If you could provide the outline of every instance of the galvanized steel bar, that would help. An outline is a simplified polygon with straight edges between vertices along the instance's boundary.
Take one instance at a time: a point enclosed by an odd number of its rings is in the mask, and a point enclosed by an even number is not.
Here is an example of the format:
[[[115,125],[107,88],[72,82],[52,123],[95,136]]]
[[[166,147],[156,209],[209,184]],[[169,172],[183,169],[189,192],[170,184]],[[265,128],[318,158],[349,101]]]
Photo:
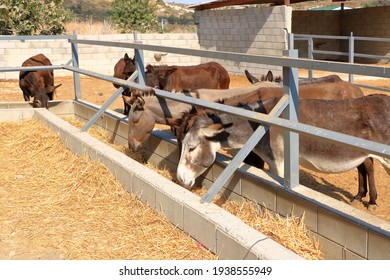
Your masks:
[[[210,188],[206,193],[201,199],[202,204],[203,202],[210,203],[212,200],[219,192],[239,166],[242,162],[258,143],[264,135],[265,135],[269,128],[268,126],[264,126],[260,125],[254,132],[251,136],[243,146],[233,158],[226,168],[223,171],[214,182]],[[288,96],[285,94],[272,110],[269,115],[274,116],[279,116],[288,105]]]
[[[299,185],[299,162],[299,134],[286,129],[284,133],[284,187],[293,188]],[[285,118],[289,120],[289,121],[298,122],[298,111],[299,113],[298,104],[298,69],[296,68],[283,67],[283,91],[289,98],[289,104],[286,109],[285,114]],[[291,37],[289,50],[283,52],[285,56],[294,57],[298,57],[298,51],[293,49],[293,37]]]
[[[77,100],[81,99],[80,81],[80,77],[78,72],[73,71],[74,87],[75,99]],[[72,62],[73,67],[78,68],[79,68],[79,64],[78,49],[77,43],[73,42],[71,42]],[[77,36],[74,32],[73,35],[74,39],[77,39]]]
[[[198,99],[191,97],[176,94],[157,89],[154,89],[155,94],[162,97],[196,106],[200,106],[242,117],[247,118],[248,120],[264,124],[272,127],[272,125],[290,130],[301,134],[310,135],[321,138],[325,140],[344,145],[355,146],[358,148],[367,152],[381,156],[390,157],[390,146],[388,145],[382,144],[356,137],[316,127],[309,125],[296,122],[291,122],[285,119],[273,117],[268,115],[254,112],[235,107],[229,106],[222,104]]]
[[[348,59],[349,63],[354,63],[354,49],[355,49],[354,45],[354,41],[353,32],[350,33],[349,42],[349,54]],[[353,83],[353,73],[350,73],[348,74],[349,78],[349,82],[352,83]]]
[[[229,52],[213,51],[190,49],[171,47],[167,47],[151,45],[146,45],[134,43],[113,42],[105,41],[70,39],[71,42],[76,42],[80,44],[86,44],[107,46],[127,48],[140,49],[148,51],[158,51],[193,56],[198,56],[216,59],[229,60],[242,62],[263,64],[280,66],[298,68],[321,70],[326,71],[357,74],[361,75],[382,77],[386,78],[390,78],[390,68],[381,66],[375,66],[360,64],[351,64],[339,62],[333,62],[316,60],[304,59],[259,55],[251,55]]]
[[[136,63],[136,67],[139,74],[138,77],[138,83],[142,85],[145,85],[145,74],[144,61],[144,57],[142,49],[134,49],[135,59]],[[137,35],[136,32],[134,35],[134,39],[137,43],[142,44],[142,42],[141,41],[137,41]]]
[[[23,66],[17,67],[0,67],[0,72],[13,72],[26,71],[30,71],[49,70],[55,70],[62,69],[62,65],[53,65],[49,66],[31,66],[21,67]]]
[[[124,85],[142,91],[148,91],[152,90],[152,88],[145,86],[143,86],[139,84],[134,82],[128,81],[111,76],[98,73],[91,71],[78,68],[71,66],[69,66],[63,65],[62,68],[68,70],[72,71],[88,76],[104,80],[121,85]]]
[[[11,36],[0,36],[0,41],[8,41],[15,40],[19,41],[34,40],[57,40],[66,39],[66,40],[74,38],[73,35],[41,35],[21,36],[15,36],[9,35]]]
[[[109,107],[123,92],[126,86],[122,85],[100,108],[80,130],[84,132],[87,131],[96,121]],[[138,73],[136,70],[128,79],[128,81],[133,81],[137,78],[138,74]]]

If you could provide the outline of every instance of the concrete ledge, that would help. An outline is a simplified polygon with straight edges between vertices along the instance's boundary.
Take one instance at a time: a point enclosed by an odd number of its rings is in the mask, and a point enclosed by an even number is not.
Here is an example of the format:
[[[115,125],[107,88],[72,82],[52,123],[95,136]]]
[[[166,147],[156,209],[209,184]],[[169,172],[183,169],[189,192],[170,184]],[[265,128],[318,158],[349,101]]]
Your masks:
[[[347,204],[315,191],[302,185],[291,190],[283,188],[280,179],[256,168],[241,164],[239,169],[224,187],[221,192],[226,198],[235,200],[244,197],[249,199],[270,210],[283,216],[288,216],[292,214],[296,216],[305,215],[305,223],[320,243],[325,259],[372,259],[369,257],[386,259],[390,259],[390,249],[385,251],[377,252],[378,248],[377,244],[382,244],[383,248],[390,248],[390,223],[364,211],[359,210]],[[176,170],[179,154],[175,140],[173,136],[163,131],[154,130],[146,146],[148,162],[160,167],[169,168],[172,172]],[[218,154],[215,164],[197,181],[204,186],[210,187],[215,180],[230,161],[227,157]],[[119,129],[106,126],[115,141],[127,143],[127,123],[121,114],[114,112],[110,112],[106,114],[122,121],[115,123],[115,127],[123,127]],[[95,111],[93,104],[83,104],[75,103],[76,115],[81,118],[87,119],[93,112],[85,112],[91,110]],[[337,231],[327,230],[336,226],[344,229]],[[105,126],[104,121],[98,121],[99,125]]]
[[[43,122],[51,129],[59,134],[62,140],[73,153],[80,154],[86,154],[106,165],[128,189],[137,195],[144,202],[163,214],[195,239],[199,241],[222,259],[296,259],[303,259],[284,247],[243,223],[240,219],[213,204],[204,204],[200,203],[199,197],[186,190],[123,154],[117,151],[94,138],[87,133],[81,132],[67,122],[59,118],[50,111],[43,109],[34,109],[34,117]]]
[[[390,259],[390,223],[373,215],[303,186],[289,190],[283,188],[277,178],[259,169],[242,164],[232,179],[226,184],[221,192],[228,199],[248,198],[276,213],[285,216],[293,214],[296,216],[305,215],[305,223],[313,234],[320,242],[321,249],[326,259]],[[199,204],[199,199],[183,188],[171,182],[155,184],[165,179],[135,162],[123,154],[104,149],[101,142],[93,138],[87,133],[82,133],[68,123],[59,118],[61,123],[53,125],[53,119],[47,125],[64,137],[64,141],[76,153],[89,155],[92,159],[101,161],[114,173],[128,191],[135,193],[141,200],[147,203],[166,216],[176,226],[188,232],[195,238],[206,245],[223,258],[266,258],[271,256],[253,253],[259,244],[264,250],[266,242],[255,230],[255,238],[245,243],[240,233],[216,225],[220,218],[210,212],[192,206]],[[154,130],[147,146],[148,161],[157,166],[176,170],[178,159],[178,151],[174,137],[164,131]],[[127,144],[127,122],[123,115],[109,110],[96,122],[109,131],[115,144]],[[94,114],[97,106],[86,102],[65,101],[49,110],[62,116],[67,114],[69,109],[76,117],[86,120]],[[15,104],[8,106],[0,103],[0,108],[14,108],[4,110],[0,117],[10,119],[12,114],[19,119],[30,118],[32,114],[36,115],[49,113],[45,110],[34,110],[23,101],[24,109],[15,109]],[[222,155],[218,155],[217,160],[198,182],[209,188],[230,160]],[[197,225],[201,218],[206,219],[202,232]],[[222,215],[221,217],[233,225],[231,220]],[[235,248],[236,252],[232,257],[230,248]],[[178,198],[172,194],[179,192]],[[91,140],[85,142],[86,137]],[[198,200],[192,203],[192,199]],[[252,248],[249,253],[248,248]]]

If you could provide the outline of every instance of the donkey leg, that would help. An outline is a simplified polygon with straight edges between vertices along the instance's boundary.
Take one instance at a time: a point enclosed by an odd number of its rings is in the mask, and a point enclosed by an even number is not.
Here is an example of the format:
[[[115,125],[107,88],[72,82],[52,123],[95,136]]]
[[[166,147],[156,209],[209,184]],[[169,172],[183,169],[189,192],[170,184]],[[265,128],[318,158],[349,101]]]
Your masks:
[[[129,115],[130,110],[130,106],[124,99],[124,112],[123,114],[127,116]],[[128,88],[124,90],[122,94],[122,95],[127,96],[131,97],[129,96],[131,96],[130,90]]]
[[[377,207],[376,201],[377,199],[377,192],[375,183],[374,172],[374,162],[372,158],[369,158],[365,160],[363,164],[364,164],[367,172],[369,189],[369,195],[368,210],[373,211],[375,211]]]
[[[377,208],[376,200],[377,198],[377,193],[375,185],[374,170],[374,164],[372,158],[367,158],[362,164],[358,166],[359,177],[358,182],[359,186],[358,193],[354,198],[355,201],[362,201],[362,198],[366,196],[368,190],[369,188],[369,195],[368,210],[373,211]]]
[[[357,167],[358,171],[358,193],[353,198],[353,200],[361,202],[363,197],[365,197],[367,193],[367,171],[364,162]]]
[[[256,153],[252,152],[250,152],[246,158],[244,160],[245,163],[258,168],[260,169],[264,169],[264,162]]]

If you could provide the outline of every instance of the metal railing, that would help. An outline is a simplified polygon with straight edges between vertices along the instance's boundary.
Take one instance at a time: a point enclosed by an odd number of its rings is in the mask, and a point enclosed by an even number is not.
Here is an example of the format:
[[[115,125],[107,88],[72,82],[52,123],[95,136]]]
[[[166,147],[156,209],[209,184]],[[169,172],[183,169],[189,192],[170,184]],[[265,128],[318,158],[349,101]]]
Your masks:
[[[390,57],[388,54],[387,56],[359,53],[355,52],[355,41],[361,41],[390,43],[390,38],[382,38],[368,37],[354,36],[352,31],[349,36],[338,36],[322,35],[300,34],[294,34],[294,41],[307,41],[307,47],[308,51],[307,58],[313,60],[315,55],[320,54],[342,56],[348,57],[348,63],[354,63],[356,58],[363,58],[379,60],[381,59],[390,61]],[[348,52],[335,51],[315,49],[314,39],[335,40],[343,40],[348,42]],[[376,89],[384,91],[390,92],[390,89],[382,88],[359,84],[355,84],[358,86],[372,89]],[[349,73],[348,80],[350,83],[354,83],[354,73]],[[309,78],[313,78],[313,69],[309,69]],[[389,54],[390,52],[390,46],[389,48]]]
[[[206,101],[161,90],[154,89],[156,96],[212,109],[243,117],[261,124],[258,128],[213,184],[201,201],[210,202],[215,194],[220,190],[238,167],[238,166],[266,132],[269,126],[277,126],[285,129],[285,165],[284,186],[290,188],[299,185],[299,150],[298,146],[299,134],[307,134],[343,145],[349,145],[370,153],[390,158],[390,146],[343,134],[299,123],[297,118],[298,102],[298,68],[305,68],[311,70],[320,70],[390,78],[390,69],[382,66],[369,66],[361,64],[354,64],[297,58],[297,51],[292,49],[285,51],[284,57],[279,57],[259,55],[250,55],[228,52],[199,50],[151,45],[145,45],[140,42],[130,43],[113,42],[109,41],[83,40],[78,39],[74,34],[68,40],[71,45],[72,53],[71,66],[67,63],[57,66],[51,66],[52,69],[65,69],[73,72],[74,77],[75,97],[76,101],[81,99],[79,74],[86,75],[122,85],[100,108],[81,130],[86,131],[113,102],[122,92],[124,88],[128,87],[142,91],[151,89],[144,85],[143,75],[139,75],[144,73],[143,51],[153,51],[205,57],[213,59],[219,59],[279,66],[283,66],[283,88],[286,95],[281,99],[272,112],[268,115],[258,113],[217,103]],[[77,48],[78,44],[96,45],[134,49],[136,56],[137,72],[127,81],[79,68]],[[32,69],[19,67],[0,68],[0,72],[5,71],[16,71]],[[29,40],[31,37],[12,37],[16,40]],[[279,117],[280,113],[285,110],[287,119]],[[46,36],[35,36],[31,39],[46,39]],[[290,34],[289,43],[294,41],[292,33]],[[138,75],[140,78],[138,83],[134,82]]]

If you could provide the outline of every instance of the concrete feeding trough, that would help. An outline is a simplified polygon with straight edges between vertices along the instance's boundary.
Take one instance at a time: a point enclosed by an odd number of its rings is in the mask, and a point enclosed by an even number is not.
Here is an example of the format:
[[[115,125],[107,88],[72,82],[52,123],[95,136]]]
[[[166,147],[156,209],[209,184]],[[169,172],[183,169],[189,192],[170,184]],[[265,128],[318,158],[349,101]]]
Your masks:
[[[86,133],[82,132],[65,121],[60,117],[74,117],[87,121],[97,112],[96,105],[83,101],[56,101],[51,103],[50,110],[42,109],[33,109],[26,102],[8,103],[0,103],[0,121],[9,121],[34,117],[42,121],[51,129],[58,132],[63,141],[71,151],[77,154],[90,156],[94,160],[99,160],[113,173],[129,192],[136,194],[140,199],[164,215],[173,223],[203,244],[222,259],[302,259],[299,256],[245,224],[241,220],[213,204],[202,204],[199,197],[121,153],[113,149]],[[247,198],[283,216],[305,214],[305,224],[319,241],[325,259],[390,259],[390,224],[386,221],[301,185],[291,190],[280,187],[280,182],[262,170],[242,164],[223,188],[223,195],[232,199]],[[175,140],[171,135],[163,131],[155,130],[146,146],[146,156],[149,162],[159,167],[166,167],[175,171],[179,156]],[[96,124],[108,130],[115,144],[127,145],[127,123],[122,114],[108,110],[96,120]],[[221,173],[230,160],[226,156],[218,155],[217,160],[201,179],[204,186],[209,187]]]
[[[91,136],[86,132],[82,132],[61,117],[73,117],[84,118],[93,113],[90,104],[70,101],[51,101],[50,111],[45,109],[33,109],[27,102],[5,103],[0,103],[0,122],[16,121],[34,118],[37,119],[59,135],[63,143],[74,153],[78,155],[86,155],[93,159],[101,162],[110,170],[129,192],[133,192],[142,201],[146,203],[169,219],[175,225],[200,242],[221,259],[302,259],[301,257],[259,232],[248,226],[238,218],[214,204],[202,204],[198,196],[165,178],[136,161]],[[117,142],[125,141],[126,129],[119,113],[109,112],[100,118],[98,122],[112,128],[117,136]]]

